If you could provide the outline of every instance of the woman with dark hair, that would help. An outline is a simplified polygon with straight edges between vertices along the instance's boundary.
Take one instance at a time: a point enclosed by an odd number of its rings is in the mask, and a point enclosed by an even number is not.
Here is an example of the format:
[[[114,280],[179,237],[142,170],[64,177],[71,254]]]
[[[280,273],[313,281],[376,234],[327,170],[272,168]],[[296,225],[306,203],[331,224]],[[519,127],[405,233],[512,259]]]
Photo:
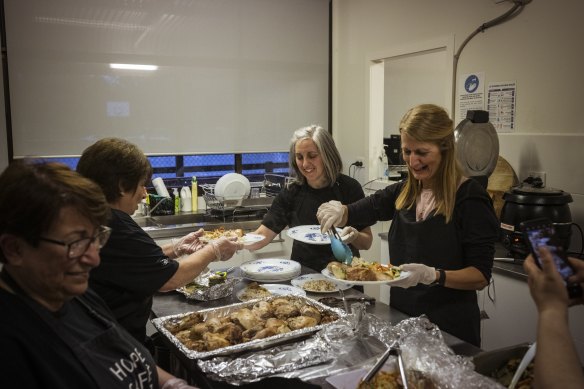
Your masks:
[[[151,312],[152,300],[154,293],[174,290],[190,282],[205,269],[210,262],[218,260],[229,260],[242,245],[236,242],[223,238],[210,242],[206,247],[198,243],[198,233],[191,233],[175,244],[170,244],[160,247],[131,217],[146,194],[145,186],[152,176],[152,169],[147,157],[137,146],[125,140],[117,138],[105,138],[88,147],[83,153],[77,166],[77,171],[98,184],[102,189],[111,208],[112,216],[109,226],[112,230],[112,234],[108,242],[101,251],[102,265],[91,273],[90,285],[106,302],[121,325],[125,328],[141,342],[149,343],[146,333],[146,325]]]
[[[248,248],[251,250],[256,250],[267,245],[286,227],[317,224],[316,211],[320,205],[330,200],[336,200],[345,205],[363,198],[364,193],[358,181],[342,173],[342,161],[333,139],[329,132],[319,126],[314,125],[296,130],[291,140],[289,157],[290,165],[294,172],[295,181],[281,191],[274,200],[269,211],[265,216],[260,227],[254,232],[266,238]],[[312,245],[294,240],[291,258],[306,266],[319,271],[325,268],[330,261],[334,259],[330,245]],[[359,256],[359,249],[368,249],[372,242],[372,233],[368,223],[357,223],[346,227],[342,232],[343,240],[350,245],[354,256]]]
[[[99,251],[107,241],[111,231],[107,226],[109,208],[102,192],[95,183],[70,170],[67,166],[54,163],[36,164],[19,161],[11,164],[0,176],[0,262],[4,263],[0,276],[0,362],[2,372],[2,386],[9,388],[112,388],[147,387],[168,389],[191,388],[184,380],[177,379],[157,366],[146,348],[119,325],[102,299],[88,288],[89,275],[100,263]]]
[[[442,329],[480,348],[480,317],[476,291],[488,285],[490,279],[495,249],[494,244],[498,240],[499,226],[490,197],[484,188],[475,180],[464,177],[455,157],[455,144],[453,123],[444,109],[433,104],[423,104],[410,109],[402,118],[399,128],[401,138],[403,158],[408,167],[409,176],[406,180],[389,186],[360,201],[348,205],[332,202],[322,205],[317,212],[322,229],[353,223],[372,224],[378,221],[392,220],[388,236],[391,263],[411,273],[409,277],[393,283],[390,296],[390,305],[412,316],[424,314]]]

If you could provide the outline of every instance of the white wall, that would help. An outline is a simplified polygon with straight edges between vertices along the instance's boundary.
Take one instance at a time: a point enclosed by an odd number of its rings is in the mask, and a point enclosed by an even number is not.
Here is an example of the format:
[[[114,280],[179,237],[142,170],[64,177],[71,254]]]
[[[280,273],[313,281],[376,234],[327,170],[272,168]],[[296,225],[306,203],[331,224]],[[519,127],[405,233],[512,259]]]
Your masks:
[[[581,95],[584,85],[584,47],[581,43],[584,27],[580,17],[584,14],[584,2],[577,0],[533,0],[519,15],[512,20],[478,34],[463,50],[458,67],[458,75],[484,71],[486,82],[513,81],[517,82],[517,129],[511,134],[500,133],[500,155],[509,161],[521,179],[525,178],[529,170],[546,171],[548,185],[570,192],[574,198],[571,208],[574,221],[584,227],[584,171],[580,156],[584,148],[584,124],[579,114],[583,100]],[[369,138],[369,71],[371,54],[407,44],[430,40],[436,37],[455,34],[455,52],[465,38],[482,24],[499,16],[512,7],[510,1],[497,4],[491,0],[451,0],[447,1],[419,0],[406,2],[397,0],[333,0],[333,128],[335,140],[347,166],[360,156],[366,156],[371,142]],[[367,165],[356,177],[363,182],[369,177]],[[579,251],[581,239],[574,237],[571,249]]]

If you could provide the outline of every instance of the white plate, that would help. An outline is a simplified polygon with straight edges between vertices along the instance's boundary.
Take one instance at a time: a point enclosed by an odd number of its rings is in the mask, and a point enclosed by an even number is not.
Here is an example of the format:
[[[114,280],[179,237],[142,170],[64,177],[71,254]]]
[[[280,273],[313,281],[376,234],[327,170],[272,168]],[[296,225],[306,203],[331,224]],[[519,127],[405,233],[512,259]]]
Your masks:
[[[248,179],[243,175],[236,173],[229,173],[222,176],[217,182],[214,188],[214,195],[225,200],[238,200],[249,196],[251,189],[251,185]]]
[[[350,284],[336,281],[337,280],[331,280],[323,275],[316,273],[314,274],[306,274],[299,277],[295,278],[291,281],[291,284],[296,287],[300,288],[309,292],[318,293],[336,293],[340,290],[346,290],[352,287],[354,284]],[[319,280],[326,280],[332,282],[337,287],[332,291],[317,291],[306,289],[303,286],[305,282],[310,281],[316,281]]]
[[[241,275],[242,277],[252,281],[255,281],[261,283],[265,282],[276,283],[289,281],[297,277],[301,274],[300,270],[299,272],[292,274],[291,275],[279,278],[267,278],[259,279],[252,276],[250,276],[242,272]]]
[[[324,276],[331,280],[333,280],[342,283],[356,285],[373,285],[388,284],[390,285],[395,282],[406,278],[410,276],[410,272],[404,271],[401,272],[399,277],[396,279],[388,281],[366,281],[342,280],[337,278],[332,274],[328,268],[324,268],[321,272]]]
[[[240,267],[242,274],[246,277],[250,277],[261,280],[274,279],[282,280],[287,277],[294,276],[293,278],[300,273],[301,269],[300,263],[287,259],[258,259],[243,263]]]
[[[243,236],[239,241],[244,244],[244,246],[250,245],[257,242],[262,241],[265,237],[262,235],[250,233],[248,233]]]
[[[305,297],[307,292],[299,288],[290,285],[278,284],[261,284],[261,286],[269,291],[273,295],[293,295]],[[245,289],[243,289],[236,293],[236,297],[242,302],[240,296],[244,293]]]
[[[331,243],[327,233],[322,233],[319,225],[303,225],[290,228],[287,231],[287,235],[293,239],[297,240],[304,243],[319,245],[326,245]],[[337,231],[340,233],[342,230],[337,227]]]

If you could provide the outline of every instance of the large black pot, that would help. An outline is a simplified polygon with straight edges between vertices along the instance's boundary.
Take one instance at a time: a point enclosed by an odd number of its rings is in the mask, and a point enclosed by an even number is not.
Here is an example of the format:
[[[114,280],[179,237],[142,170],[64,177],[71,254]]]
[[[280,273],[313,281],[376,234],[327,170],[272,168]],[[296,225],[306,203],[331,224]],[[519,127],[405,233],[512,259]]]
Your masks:
[[[539,188],[524,184],[521,186],[513,188],[503,194],[504,204],[501,213],[501,236],[503,244],[515,258],[523,259],[529,254],[529,250],[523,239],[520,229],[520,223],[524,221],[539,218],[548,218],[553,222],[558,239],[567,252],[570,243],[572,219],[570,209],[568,204],[573,201],[571,194],[555,188]]]

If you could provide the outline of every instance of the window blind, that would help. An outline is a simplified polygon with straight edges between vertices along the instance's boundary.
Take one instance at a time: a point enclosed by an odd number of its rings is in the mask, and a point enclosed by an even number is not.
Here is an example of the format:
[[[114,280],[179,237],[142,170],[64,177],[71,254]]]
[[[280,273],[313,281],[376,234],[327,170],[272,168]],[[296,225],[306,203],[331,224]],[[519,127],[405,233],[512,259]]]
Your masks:
[[[108,136],[118,136],[136,143],[148,154],[236,153],[286,151],[293,129],[315,123],[327,126],[328,108],[328,84],[329,0],[200,0],[123,2],[115,0],[30,0],[5,2],[7,51],[10,87],[14,157],[35,156],[74,156],[99,139]],[[111,69],[110,64],[152,65],[155,70]]]

